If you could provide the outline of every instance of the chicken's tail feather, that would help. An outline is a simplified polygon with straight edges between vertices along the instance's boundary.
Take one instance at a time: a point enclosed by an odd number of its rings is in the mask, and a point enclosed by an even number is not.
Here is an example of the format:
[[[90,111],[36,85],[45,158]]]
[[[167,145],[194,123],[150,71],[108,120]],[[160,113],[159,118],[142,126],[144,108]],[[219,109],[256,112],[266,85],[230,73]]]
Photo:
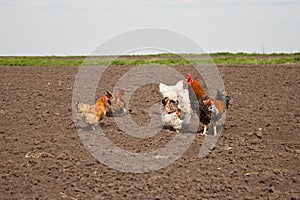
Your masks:
[[[230,104],[230,98],[227,94],[226,96],[223,91],[219,90],[218,89],[216,99],[218,100],[222,100],[225,104],[226,106],[226,108],[227,110]]]

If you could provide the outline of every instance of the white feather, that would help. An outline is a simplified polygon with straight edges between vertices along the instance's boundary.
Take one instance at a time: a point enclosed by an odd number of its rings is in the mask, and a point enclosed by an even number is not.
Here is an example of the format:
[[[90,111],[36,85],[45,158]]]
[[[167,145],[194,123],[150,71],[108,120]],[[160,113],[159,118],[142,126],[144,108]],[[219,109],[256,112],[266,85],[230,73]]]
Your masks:
[[[175,130],[180,130],[182,126],[183,120],[180,119],[175,112],[170,114],[164,113],[162,115],[162,120],[165,124],[166,125],[172,126]]]
[[[172,87],[166,85],[162,83],[160,83],[159,86],[159,90],[163,97],[163,98],[167,97],[173,100],[177,101],[177,96],[176,92],[173,91]]]
[[[179,81],[178,83],[177,81],[177,84],[173,86],[169,86],[177,95],[181,92],[183,91],[183,81]]]

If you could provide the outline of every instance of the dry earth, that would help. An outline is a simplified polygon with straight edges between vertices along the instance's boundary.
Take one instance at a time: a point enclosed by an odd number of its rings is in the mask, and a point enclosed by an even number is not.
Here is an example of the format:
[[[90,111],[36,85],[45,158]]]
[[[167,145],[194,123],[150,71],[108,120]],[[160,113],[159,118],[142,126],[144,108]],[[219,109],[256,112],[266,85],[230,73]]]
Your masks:
[[[198,154],[204,137],[198,134],[187,151],[174,163],[157,171],[139,174],[122,172],[112,169],[98,161],[88,152],[80,140],[73,122],[72,109],[72,90],[78,67],[0,67],[1,96],[0,103],[0,199],[250,199],[300,199],[300,65],[270,65],[268,66],[218,66],[228,93],[232,99],[232,105],[227,114],[225,127],[214,149],[205,158],[199,159]],[[174,130],[164,129],[152,138],[144,139],[131,137],[119,129],[112,118],[106,118],[101,125],[108,138],[121,148],[134,152],[145,152],[157,149],[169,142],[175,135]],[[159,101],[158,85],[150,84],[137,90],[131,100],[130,113],[135,121],[142,126],[149,123],[148,109],[155,102]],[[115,83],[130,67],[110,67],[106,72],[96,93],[97,98],[107,89],[111,89]],[[176,67],[181,73],[196,72],[188,67]]]

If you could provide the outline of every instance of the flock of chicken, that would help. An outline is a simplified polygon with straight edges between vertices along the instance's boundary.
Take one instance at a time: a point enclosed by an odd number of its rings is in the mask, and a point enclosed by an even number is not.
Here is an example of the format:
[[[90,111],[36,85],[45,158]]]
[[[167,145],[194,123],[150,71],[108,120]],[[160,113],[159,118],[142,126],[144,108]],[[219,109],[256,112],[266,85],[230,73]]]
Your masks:
[[[224,93],[219,90],[215,99],[208,97],[198,81],[194,80],[191,74],[186,75],[186,79],[188,86],[186,90],[184,87],[184,81],[179,81],[176,85],[172,86],[168,86],[161,83],[159,86],[159,90],[163,97],[162,104],[163,111],[162,115],[162,119],[165,124],[173,127],[177,132],[185,126],[189,125],[191,117],[191,113],[194,112],[196,113],[200,121],[204,126],[203,135],[207,135],[207,127],[211,124],[213,127],[214,135],[217,135],[216,123],[221,117],[228,107],[230,98],[224,95]]]
[[[229,96],[225,96],[223,92],[218,91],[216,98],[209,98],[204,91],[198,81],[194,80],[191,74],[186,75],[186,82],[182,80],[175,85],[169,86],[162,83],[159,84],[159,90],[163,97],[161,102],[162,116],[162,120],[165,125],[173,127],[178,132],[184,127],[189,126],[192,115],[192,112],[196,113],[200,121],[204,126],[203,135],[207,135],[207,129],[209,125],[213,126],[214,135],[217,135],[216,123],[229,106]],[[125,89],[121,89],[116,95],[111,91],[106,91],[107,94],[98,99],[95,105],[89,105],[82,103],[77,103],[77,110],[79,115],[87,125],[91,125],[93,129],[107,115],[121,115],[126,113],[124,97]]]

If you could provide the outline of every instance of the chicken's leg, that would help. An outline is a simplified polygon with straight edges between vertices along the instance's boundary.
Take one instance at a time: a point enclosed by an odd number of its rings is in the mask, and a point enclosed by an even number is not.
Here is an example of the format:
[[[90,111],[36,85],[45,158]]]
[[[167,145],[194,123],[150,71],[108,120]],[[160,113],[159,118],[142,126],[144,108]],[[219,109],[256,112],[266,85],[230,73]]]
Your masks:
[[[200,135],[206,136],[207,134],[206,135],[207,129],[207,125],[204,125],[204,129],[202,134]]]
[[[217,131],[216,124],[213,125],[214,131],[214,135],[213,136],[217,135]]]

